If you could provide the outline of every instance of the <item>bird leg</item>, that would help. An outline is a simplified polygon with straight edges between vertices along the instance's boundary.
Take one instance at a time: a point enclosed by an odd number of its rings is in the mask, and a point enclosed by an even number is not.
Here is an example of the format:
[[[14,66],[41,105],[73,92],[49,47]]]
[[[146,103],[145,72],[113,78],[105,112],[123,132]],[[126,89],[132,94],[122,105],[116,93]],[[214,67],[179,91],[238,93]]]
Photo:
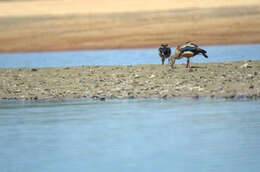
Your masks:
[[[173,68],[175,63],[175,58],[176,57],[172,56],[170,62],[171,68]],[[170,57],[169,56],[169,58],[170,58]]]
[[[187,63],[186,68],[190,68],[190,61],[188,57],[187,59]]]
[[[163,55],[159,53],[160,58],[161,56],[162,65],[164,65],[165,58],[164,55]]]
[[[160,57],[162,58],[162,65],[164,65],[165,60],[164,56]]]

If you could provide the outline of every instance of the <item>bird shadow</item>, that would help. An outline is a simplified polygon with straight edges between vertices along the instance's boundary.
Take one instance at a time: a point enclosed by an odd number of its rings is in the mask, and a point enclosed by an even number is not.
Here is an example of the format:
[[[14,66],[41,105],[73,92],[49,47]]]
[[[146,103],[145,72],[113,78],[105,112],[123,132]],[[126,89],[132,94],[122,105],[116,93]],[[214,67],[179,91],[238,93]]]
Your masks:
[[[196,69],[200,69],[205,68],[207,67],[197,66],[192,66],[189,68]]]

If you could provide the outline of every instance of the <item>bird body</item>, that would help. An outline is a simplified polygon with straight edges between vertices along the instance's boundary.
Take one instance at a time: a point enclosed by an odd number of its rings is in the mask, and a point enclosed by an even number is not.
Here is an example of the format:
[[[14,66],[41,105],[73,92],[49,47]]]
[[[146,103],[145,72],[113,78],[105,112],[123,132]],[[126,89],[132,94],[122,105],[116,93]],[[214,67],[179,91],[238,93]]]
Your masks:
[[[162,62],[162,66],[164,63],[165,59],[170,57],[171,55],[171,48],[167,45],[169,44],[161,44],[160,48],[158,49],[159,51],[159,57],[160,55]]]
[[[199,46],[191,42],[187,42],[185,43],[177,46],[177,47],[174,54],[171,58],[171,65],[172,69],[175,62],[176,59],[181,59],[185,57],[187,58],[187,63],[186,68],[189,68],[190,66],[189,62],[190,58],[195,56],[199,54],[202,54],[205,58],[209,58],[208,57],[206,54],[207,52],[199,47]]]

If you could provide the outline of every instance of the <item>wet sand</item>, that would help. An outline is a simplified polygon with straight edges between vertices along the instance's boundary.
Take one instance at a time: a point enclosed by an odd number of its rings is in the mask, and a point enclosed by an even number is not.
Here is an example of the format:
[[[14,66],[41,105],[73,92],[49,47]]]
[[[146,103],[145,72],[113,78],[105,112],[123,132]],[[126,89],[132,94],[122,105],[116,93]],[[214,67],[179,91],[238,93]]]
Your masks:
[[[0,11],[2,11],[0,18],[0,52],[19,52],[42,51],[70,50],[103,49],[136,48],[158,47],[162,43],[167,43],[172,46],[188,41],[193,41],[200,45],[235,44],[260,43],[260,4],[254,0],[246,1],[243,5],[242,1],[234,2],[226,6],[227,1],[220,0],[216,5],[204,5],[209,3],[206,1],[203,5],[199,5],[192,1],[191,5],[187,0],[181,7],[180,3],[176,6],[174,1],[163,8],[158,8],[162,5],[154,3],[152,7],[139,7],[137,1],[133,1],[136,11],[127,10],[125,6],[121,4],[122,10],[116,11],[121,8],[112,8],[108,11],[103,8],[97,8],[100,12],[96,12],[86,11],[85,14],[83,8],[77,13],[66,13],[66,9],[71,9],[62,6],[59,8],[56,4],[57,10],[55,14],[55,5],[50,7],[49,13],[42,11],[38,6],[35,10],[33,6],[24,11],[23,3],[37,3],[48,3],[43,1],[31,2],[33,1],[19,1],[21,8],[16,11],[6,10],[16,5],[17,2],[8,3],[9,6],[3,6],[3,2],[0,3]],[[47,2],[52,4],[52,1]],[[43,6],[43,9],[48,7]],[[90,7],[85,7],[90,10]]]
[[[26,68],[18,69],[0,69],[0,99],[20,99],[24,100],[33,99],[59,99],[82,98],[91,98],[103,100],[117,98],[163,98],[186,97],[191,97],[195,98],[204,97],[233,98],[260,98],[260,61],[241,61],[239,62],[209,63],[203,63],[199,64],[193,63],[191,69],[186,69],[184,64],[177,64],[173,70],[167,65],[146,65],[124,66],[90,66],[30,69]]]

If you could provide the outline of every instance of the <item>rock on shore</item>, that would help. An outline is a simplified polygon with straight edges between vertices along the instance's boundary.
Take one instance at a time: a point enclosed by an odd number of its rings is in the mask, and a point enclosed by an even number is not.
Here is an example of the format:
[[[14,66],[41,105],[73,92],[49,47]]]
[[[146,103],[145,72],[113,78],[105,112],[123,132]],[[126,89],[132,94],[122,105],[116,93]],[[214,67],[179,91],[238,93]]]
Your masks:
[[[175,65],[175,69],[171,69],[168,65],[147,65],[125,66],[90,66],[30,69],[29,68],[15,69],[0,69],[0,99],[56,99],[79,98],[95,98],[103,100],[113,98],[161,98],[184,97],[205,97],[238,98],[242,97],[253,98],[260,98],[260,61],[241,61],[239,62],[210,63],[192,64],[192,69],[186,69],[184,64]]]

